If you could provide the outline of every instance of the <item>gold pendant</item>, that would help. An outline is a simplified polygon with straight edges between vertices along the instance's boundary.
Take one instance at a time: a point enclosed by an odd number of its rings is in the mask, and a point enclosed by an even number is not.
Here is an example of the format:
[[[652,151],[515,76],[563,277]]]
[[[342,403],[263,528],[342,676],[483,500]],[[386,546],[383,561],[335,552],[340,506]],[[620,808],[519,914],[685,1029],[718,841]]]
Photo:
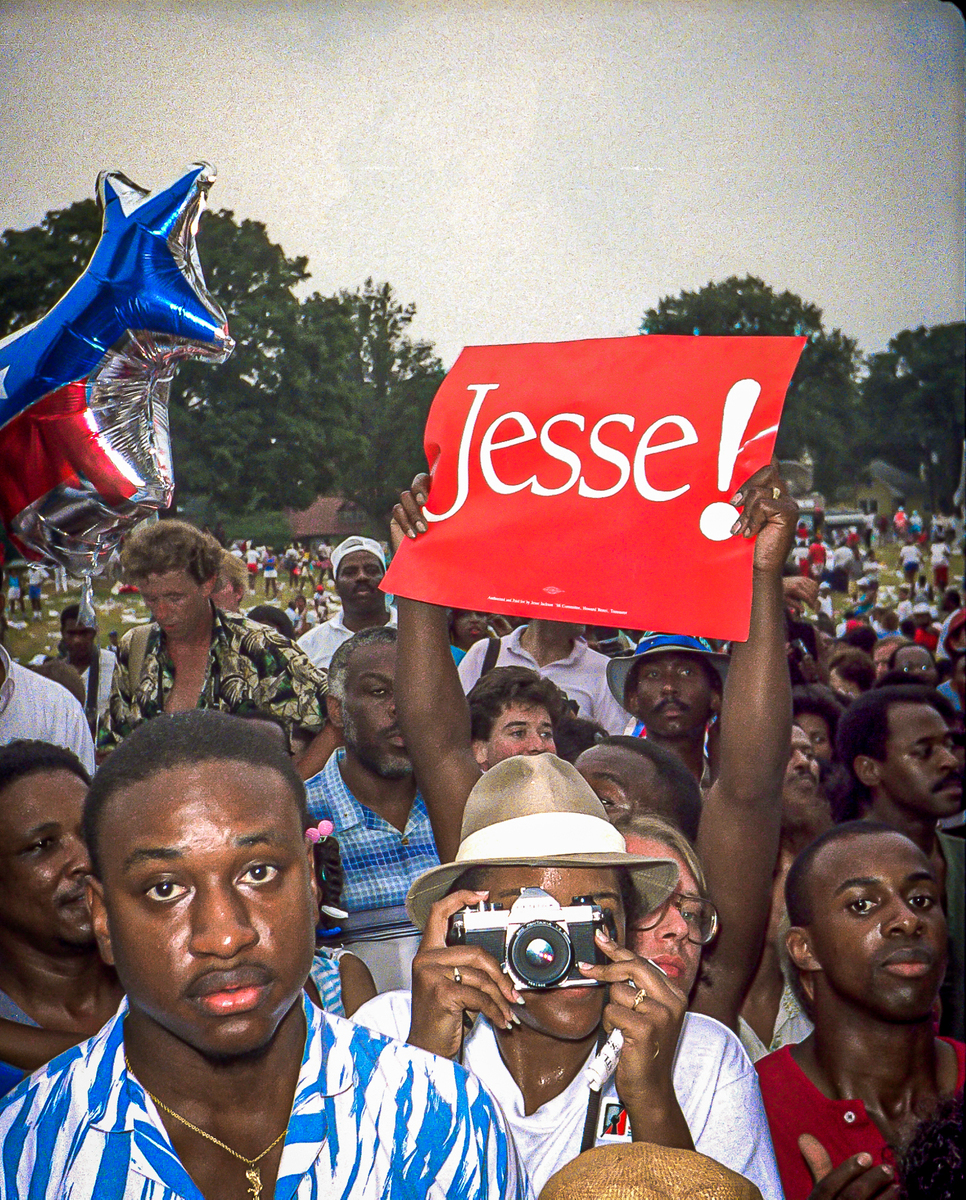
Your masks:
[[[258,1166],[253,1166],[246,1170],[246,1178],[248,1179],[250,1186],[248,1190],[249,1195],[255,1200],[259,1200],[262,1188]]]

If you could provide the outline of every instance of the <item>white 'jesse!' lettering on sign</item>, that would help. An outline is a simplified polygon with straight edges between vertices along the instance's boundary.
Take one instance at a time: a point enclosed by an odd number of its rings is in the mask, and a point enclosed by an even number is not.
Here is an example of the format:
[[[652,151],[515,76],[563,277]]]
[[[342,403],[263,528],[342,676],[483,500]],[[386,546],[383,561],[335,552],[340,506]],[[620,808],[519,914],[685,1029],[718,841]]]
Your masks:
[[[497,495],[510,495],[526,490],[541,498],[558,496],[576,487],[580,496],[592,499],[604,499],[616,495],[633,479],[633,486],[643,499],[656,502],[670,501],[688,491],[691,484],[683,481],[679,487],[663,490],[654,487],[647,477],[648,457],[696,444],[698,436],[693,424],[684,416],[671,414],[660,418],[649,425],[639,439],[632,462],[625,453],[603,440],[603,432],[608,425],[621,425],[631,433],[635,430],[635,417],[625,413],[610,413],[594,423],[589,435],[589,449],[596,458],[617,468],[619,478],[607,488],[593,488],[583,475],[583,462],[577,453],[553,440],[552,433],[556,425],[571,424],[583,433],[585,429],[584,416],[565,411],[549,417],[538,432],[529,416],[520,410],[499,414],[484,430],[479,445],[479,466],[486,485]],[[552,488],[541,484],[536,473],[520,482],[509,483],[500,476],[494,456],[501,450],[537,440],[548,457],[569,467],[570,475],[562,485]],[[471,450],[480,413],[488,394],[498,388],[499,383],[469,385],[467,390],[474,393],[461,435],[457,458],[457,492],[452,506],[444,513],[423,512],[428,521],[445,521],[459,512],[469,495]],[[761,387],[753,380],[741,380],[729,390],[729,399],[737,392],[753,406]],[[676,428],[678,438],[655,445],[655,437],[668,426]]]

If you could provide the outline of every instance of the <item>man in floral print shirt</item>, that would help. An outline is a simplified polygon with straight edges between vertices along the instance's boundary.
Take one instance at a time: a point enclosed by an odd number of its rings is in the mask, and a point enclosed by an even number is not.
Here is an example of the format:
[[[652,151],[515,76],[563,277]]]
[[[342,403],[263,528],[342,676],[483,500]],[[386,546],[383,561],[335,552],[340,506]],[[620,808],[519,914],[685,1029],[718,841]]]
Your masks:
[[[127,539],[121,556],[124,580],[136,584],[154,619],[150,626],[131,629],[120,642],[107,717],[98,737],[98,751],[109,752],[143,722],[161,713],[197,708],[214,709],[238,715],[261,713],[275,717],[284,726],[290,751],[294,753],[321,732],[326,722],[326,677],[295,644],[267,626],[217,610],[211,601],[222,553],[214,539],[182,521],[167,520],[140,528]]]

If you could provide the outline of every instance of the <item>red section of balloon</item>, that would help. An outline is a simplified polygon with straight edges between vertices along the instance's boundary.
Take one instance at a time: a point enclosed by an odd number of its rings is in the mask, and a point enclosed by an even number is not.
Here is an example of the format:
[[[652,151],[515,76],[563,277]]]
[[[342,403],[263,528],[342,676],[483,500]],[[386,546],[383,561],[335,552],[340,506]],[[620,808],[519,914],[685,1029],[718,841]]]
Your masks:
[[[71,384],[48,395],[10,421],[0,432],[0,515],[7,521],[60,483],[79,485],[81,477],[90,480],[107,503],[117,504],[129,498],[136,489],[135,484],[121,473],[101,443],[97,429],[89,419],[85,382]]]
[[[427,510],[430,532],[400,548],[383,582],[385,591],[438,604],[563,621],[661,630],[740,640],[748,637],[753,543],[727,535],[735,516],[723,507],[743,480],[770,460],[785,395],[805,338],[650,336],[464,349],[437,393],[426,424],[425,448],[433,479]]]

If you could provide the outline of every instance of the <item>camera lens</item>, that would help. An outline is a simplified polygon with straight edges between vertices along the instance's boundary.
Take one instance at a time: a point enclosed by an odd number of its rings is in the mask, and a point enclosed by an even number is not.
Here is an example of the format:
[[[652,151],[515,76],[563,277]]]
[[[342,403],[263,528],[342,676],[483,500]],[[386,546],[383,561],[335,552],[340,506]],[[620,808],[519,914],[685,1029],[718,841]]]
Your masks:
[[[568,973],[572,962],[572,950],[569,938],[558,926],[542,921],[535,921],[521,927],[512,938],[508,951],[508,960],[516,976],[527,985],[534,988],[548,988],[553,986]]]

